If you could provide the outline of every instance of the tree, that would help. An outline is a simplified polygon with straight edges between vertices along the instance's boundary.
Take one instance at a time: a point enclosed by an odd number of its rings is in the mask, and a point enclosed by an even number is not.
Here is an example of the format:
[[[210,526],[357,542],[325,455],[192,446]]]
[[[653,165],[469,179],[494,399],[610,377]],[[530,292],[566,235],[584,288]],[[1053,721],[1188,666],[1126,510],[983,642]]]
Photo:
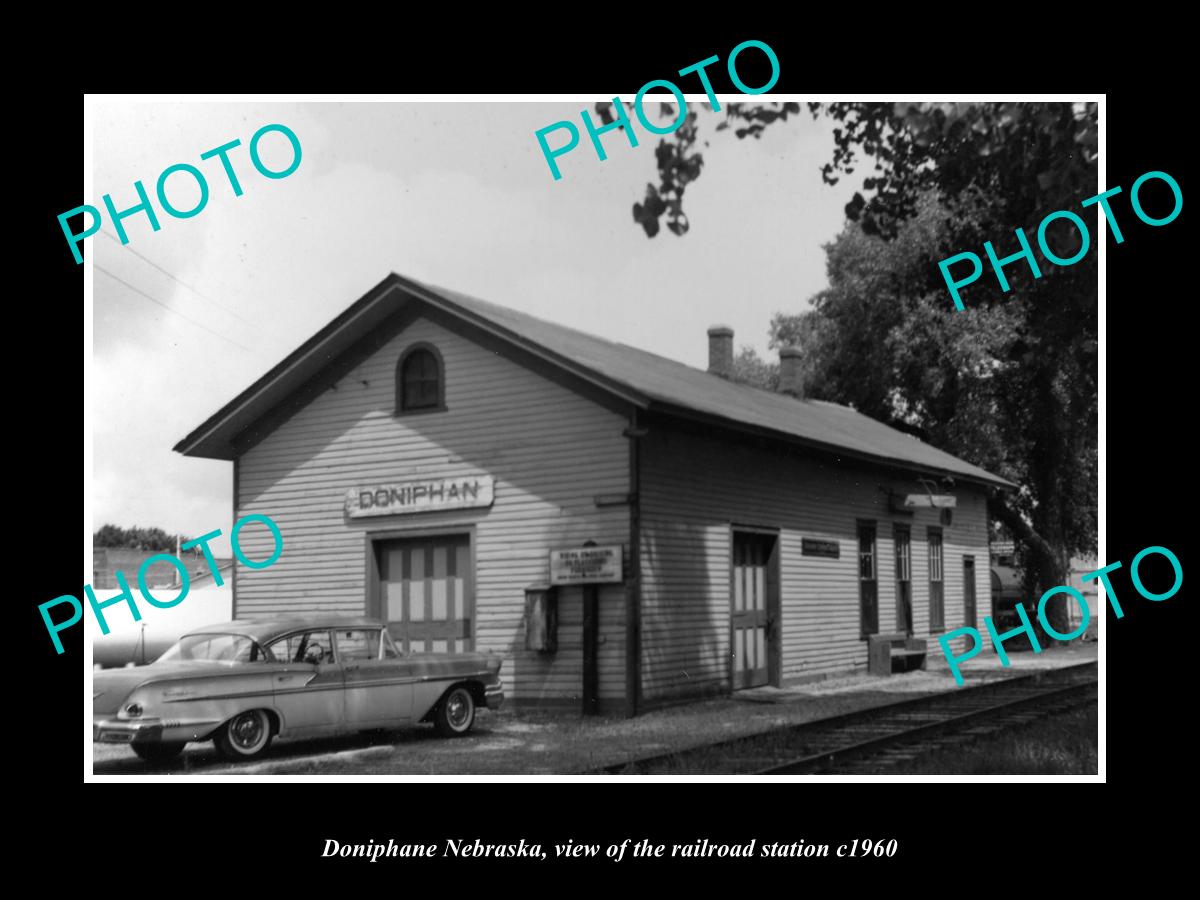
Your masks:
[[[863,191],[874,192],[869,200],[857,192],[845,209],[848,219],[862,224],[865,233],[893,237],[899,223],[913,215],[918,195],[934,186],[950,197],[970,188],[991,188],[994,208],[1008,230],[1045,205],[1050,210],[1073,207],[1095,190],[1098,135],[1096,103],[941,103],[863,103],[807,104],[814,118],[824,113],[835,122],[833,158],[821,167],[822,180],[831,185],[855,171],[863,156],[874,173],[863,179]],[[660,184],[648,184],[644,203],[634,203],[633,216],[651,238],[659,233],[658,219],[666,216],[669,231],[681,236],[690,227],[681,202],[687,186],[701,177],[704,161],[699,145],[698,114],[689,112],[680,128],[660,140],[655,152]],[[768,126],[800,116],[800,104],[728,104],[713,131],[733,130],[737,138],[760,137]],[[610,103],[598,103],[595,110],[605,123],[615,122]],[[674,120],[674,105],[660,103],[660,116]]]
[[[731,380],[737,382],[751,385],[766,390],[777,391],[779,386],[779,368],[777,363],[766,361],[759,356],[752,346],[746,344],[740,351],[734,360]]]
[[[1051,211],[1074,208],[1096,192],[1096,105],[1055,103],[848,103],[808,107],[813,116],[826,115],[835,122],[833,156],[820,170],[827,184],[871,166],[846,210],[847,226],[826,249],[830,288],[812,297],[809,311],[775,316],[770,329],[772,346],[801,345],[807,394],[844,403],[1019,483],[1015,496],[995,495],[988,508],[1016,537],[1029,592],[1065,582],[1070,555],[1095,551],[1097,467],[1097,275],[1095,251],[1070,268],[1041,262],[1042,279],[1009,265],[1010,294],[982,281],[966,292],[967,312],[954,310],[936,262],[991,239],[1002,256],[1017,250],[1013,227],[1032,229]],[[704,171],[697,114],[689,113],[684,125],[655,149],[659,180],[633,208],[634,221],[654,238],[661,217],[676,236],[688,232],[683,193]],[[801,113],[797,103],[727,106],[715,130],[733,129],[737,138],[760,137],[766,128]],[[1050,248],[1060,257],[1072,257],[1080,242],[1071,227],[1046,232]]]
[[[176,547],[176,537],[157,527],[144,528],[137,526],[125,528],[111,524],[105,524],[93,534],[93,548],[121,548],[154,551],[174,551]],[[181,535],[179,539],[182,544],[190,539]]]

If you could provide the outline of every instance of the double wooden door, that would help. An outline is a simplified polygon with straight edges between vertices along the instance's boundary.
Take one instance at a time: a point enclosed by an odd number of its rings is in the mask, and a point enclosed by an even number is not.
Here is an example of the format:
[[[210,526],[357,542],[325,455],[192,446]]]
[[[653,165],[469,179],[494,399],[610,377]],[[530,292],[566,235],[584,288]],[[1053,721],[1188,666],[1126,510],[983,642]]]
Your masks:
[[[387,623],[390,636],[404,653],[449,653],[473,650],[474,586],[469,536],[465,534],[389,541],[377,543],[380,584],[380,613]]]

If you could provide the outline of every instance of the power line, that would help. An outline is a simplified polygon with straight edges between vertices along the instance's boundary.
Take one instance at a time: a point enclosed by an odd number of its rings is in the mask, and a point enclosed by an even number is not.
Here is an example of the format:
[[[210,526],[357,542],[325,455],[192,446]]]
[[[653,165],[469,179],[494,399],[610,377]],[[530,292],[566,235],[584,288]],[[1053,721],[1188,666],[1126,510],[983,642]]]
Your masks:
[[[215,306],[246,324],[257,329],[261,330],[261,326],[257,325],[210,297],[202,293],[197,289],[183,281],[161,266],[130,247],[123,245],[125,250],[142,260],[179,284],[197,296],[211,303]],[[119,239],[102,228],[100,232],[115,242],[120,243]]]
[[[221,339],[226,341],[262,359],[263,357],[255,351],[215,331],[207,326],[168,306],[164,303],[138,288],[94,262],[95,268],[136,293],[177,316]]]

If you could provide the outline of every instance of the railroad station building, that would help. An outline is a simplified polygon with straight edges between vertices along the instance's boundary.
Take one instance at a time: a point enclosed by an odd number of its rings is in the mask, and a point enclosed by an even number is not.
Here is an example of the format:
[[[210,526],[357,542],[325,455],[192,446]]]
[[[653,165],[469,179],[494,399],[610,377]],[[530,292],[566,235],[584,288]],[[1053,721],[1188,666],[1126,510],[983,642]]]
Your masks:
[[[233,462],[233,518],[267,514],[283,532],[283,555],[267,569],[236,568],[233,613],[240,618],[337,610],[381,617],[405,652],[493,651],[505,658],[502,672],[509,701],[633,714],[648,707],[768,684],[780,686],[868,668],[871,634],[891,633],[929,642],[929,654],[941,656],[935,637],[990,613],[987,496],[1015,485],[846,407],[801,397],[796,351],[781,352],[781,394],[732,383],[733,333],[710,328],[708,372],[393,273],[176,445],[181,454]],[[239,540],[251,559],[268,557],[275,545],[267,529],[246,529]]]

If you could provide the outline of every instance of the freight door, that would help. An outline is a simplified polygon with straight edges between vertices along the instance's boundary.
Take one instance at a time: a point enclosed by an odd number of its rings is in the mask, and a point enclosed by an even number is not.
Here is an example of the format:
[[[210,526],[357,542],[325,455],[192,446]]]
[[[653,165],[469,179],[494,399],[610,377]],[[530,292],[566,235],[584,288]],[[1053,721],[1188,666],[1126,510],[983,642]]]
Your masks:
[[[776,650],[779,584],[777,547],[778,539],[776,534],[735,530],[733,536],[733,554],[731,600],[731,645],[732,685],[735,690],[779,682]]]
[[[405,653],[445,653],[464,652],[473,650],[474,587],[469,538],[466,534],[428,538],[397,540],[377,543],[380,583],[380,612],[397,647]]]

